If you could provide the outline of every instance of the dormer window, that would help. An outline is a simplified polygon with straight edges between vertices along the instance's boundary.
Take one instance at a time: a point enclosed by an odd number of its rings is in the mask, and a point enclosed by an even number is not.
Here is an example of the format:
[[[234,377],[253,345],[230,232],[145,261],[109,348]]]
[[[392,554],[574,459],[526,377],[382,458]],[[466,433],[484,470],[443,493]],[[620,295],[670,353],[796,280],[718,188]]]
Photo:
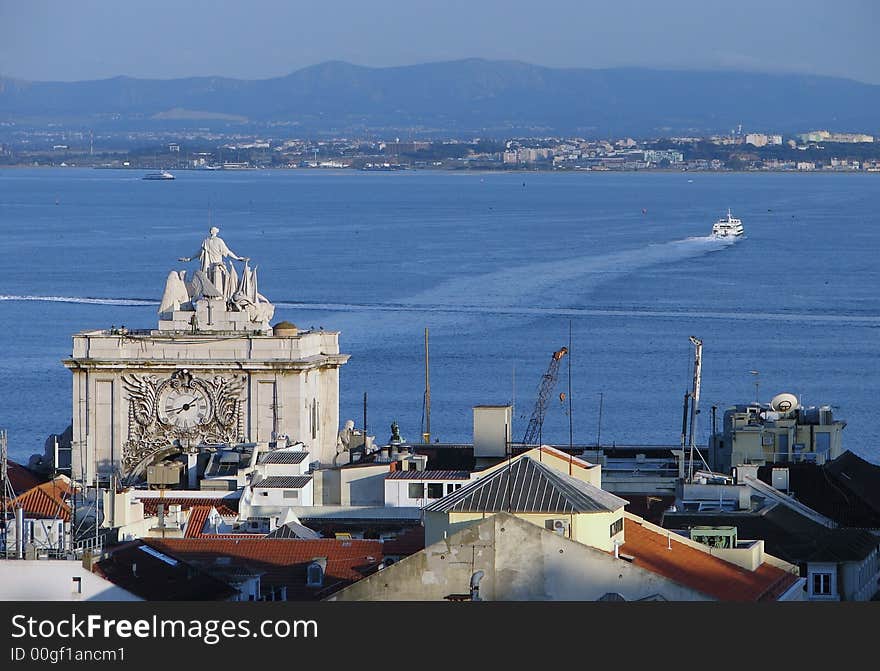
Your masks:
[[[323,585],[324,573],[323,567],[317,562],[312,562],[307,569],[307,586],[312,587],[320,587]]]

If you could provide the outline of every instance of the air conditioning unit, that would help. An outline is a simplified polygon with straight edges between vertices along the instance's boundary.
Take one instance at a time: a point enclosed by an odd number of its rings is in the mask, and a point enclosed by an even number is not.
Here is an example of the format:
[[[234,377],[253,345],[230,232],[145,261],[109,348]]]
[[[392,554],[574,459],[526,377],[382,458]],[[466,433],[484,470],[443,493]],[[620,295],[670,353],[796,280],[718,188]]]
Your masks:
[[[568,520],[562,519],[552,519],[547,521],[546,525],[549,530],[553,531],[558,534],[563,536],[567,535],[568,531],[569,524]]]

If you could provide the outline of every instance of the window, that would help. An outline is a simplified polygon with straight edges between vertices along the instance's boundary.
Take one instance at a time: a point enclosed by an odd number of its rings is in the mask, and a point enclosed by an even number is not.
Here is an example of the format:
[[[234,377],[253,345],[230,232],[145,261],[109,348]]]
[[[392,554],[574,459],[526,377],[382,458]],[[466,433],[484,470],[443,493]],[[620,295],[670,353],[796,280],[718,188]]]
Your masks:
[[[623,528],[624,523],[622,518],[618,518],[617,520],[610,525],[610,536],[612,537],[621,532]]]
[[[425,497],[424,484],[422,483],[409,483],[408,488],[408,495],[410,499],[420,499]]]
[[[307,570],[307,586],[318,587],[322,586],[323,582],[324,571],[320,564],[316,562],[310,564]]]
[[[73,586],[73,590],[72,590],[74,594],[82,594],[82,577],[72,577]]]
[[[814,595],[832,595],[832,589],[831,584],[832,574],[828,573],[812,573],[812,591]]]
[[[283,499],[299,499],[299,492],[295,490],[285,490],[283,493]]]
[[[451,483],[447,483],[446,486],[446,493],[447,495],[453,492],[457,488],[455,484]]]
[[[427,498],[439,498],[443,497],[443,483],[429,483],[427,486]]]
[[[783,463],[787,463],[789,460],[789,437],[787,433],[781,433],[776,436],[777,440],[777,453],[776,457],[778,462]]]

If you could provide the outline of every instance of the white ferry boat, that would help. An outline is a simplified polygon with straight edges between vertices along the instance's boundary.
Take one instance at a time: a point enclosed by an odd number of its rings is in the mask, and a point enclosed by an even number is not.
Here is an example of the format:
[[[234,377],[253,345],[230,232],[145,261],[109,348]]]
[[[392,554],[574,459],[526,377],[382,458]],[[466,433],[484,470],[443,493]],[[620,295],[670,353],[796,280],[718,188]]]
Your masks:
[[[141,179],[148,180],[174,180],[175,176],[171,173],[167,171],[162,171],[156,172],[149,173]]]
[[[732,217],[730,208],[726,217],[722,217],[714,223],[712,230],[712,235],[716,237],[737,237],[743,235],[744,229],[740,219]]]

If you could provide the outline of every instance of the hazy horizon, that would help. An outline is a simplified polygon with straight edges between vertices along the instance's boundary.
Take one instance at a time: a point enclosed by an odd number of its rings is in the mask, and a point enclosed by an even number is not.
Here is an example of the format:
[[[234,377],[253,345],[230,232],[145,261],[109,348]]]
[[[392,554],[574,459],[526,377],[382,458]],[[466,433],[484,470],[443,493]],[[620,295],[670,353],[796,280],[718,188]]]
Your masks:
[[[213,78],[246,81],[257,81],[284,77],[299,71],[332,63],[340,63],[368,69],[384,69],[414,67],[435,64],[461,62],[476,60],[488,62],[514,62],[539,68],[585,70],[651,70],[663,72],[715,72],[822,77],[845,79],[874,86],[880,86],[880,82],[875,83],[844,76],[784,70],[765,70],[743,67],[695,67],[691,68],[681,67],[664,67],[653,65],[622,65],[592,68],[583,66],[554,66],[514,59],[488,58],[477,56],[463,56],[458,58],[407,63],[386,66],[366,65],[333,58],[296,68],[288,72],[270,76],[236,77],[220,73],[171,76],[137,76],[126,73],[77,80],[45,79],[29,79],[0,71],[0,76],[15,80],[46,83],[73,83],[91,81],[100,81],[118,78],[126,78],[142,80],[165,81],[184,79]]]
[[[737,71],[841,77],[880,85],[880,51],[875,46],[880,7],[869,0],[778,2],[742,0],[734,6],[690,0],[669,0],[661,4],[619,0],[610,7],[602,3],[547,0],[539,5],[525,0],[477,3],[449,0],[440,6],[427,0],[362,2],[345,0],[314,6],[274,0],[256,0],[248,5],[197,0],[183,4],[169,0],[155,0],[147,6],[103,0],[82,0],[76,3],[42,0],[25,3],[0,0],[0,75],[31,81],[81,81],[126,76],[151,80],[211,76],[238,79],[269,79],[332,60],[378,68],[468,59],[515,60],[543,67],[601,69],[632,67],[666,70]]]

